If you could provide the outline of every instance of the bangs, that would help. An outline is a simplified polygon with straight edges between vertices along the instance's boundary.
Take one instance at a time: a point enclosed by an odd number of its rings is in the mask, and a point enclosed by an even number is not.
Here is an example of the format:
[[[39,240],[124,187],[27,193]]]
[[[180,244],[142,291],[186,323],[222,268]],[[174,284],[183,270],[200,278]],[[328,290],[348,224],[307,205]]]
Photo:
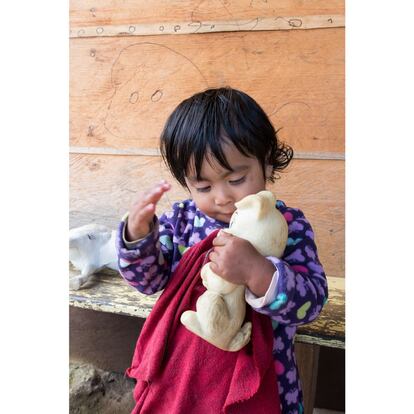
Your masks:
[[[161,155],[172,174],[182,186],[186,187],[185,177],[190,172],[195,174],[197,181],[201,179],[202,162],[206,161],[213,167],[213,161],[217,161],[226,170],[233,171],[224,154],[223,145],[233,144],[241,154],[247,157],[257,158],[261,165],[264,173],[266,163],[271,163],[276,171],[281,166],[274,162],[277,146],[276,132],[263,110],[253,99],[244,93],[230,88],[220,88],[207,90],[188,98],[178,105],[168,119],[161,135],[160,147]]]
[[[226,99],[221,95],[213,104],[210,109],[209,115],[202,118],[198,133],[192,138],[193,146],[192,157],[185,160],[190,167],[195,173],[198,180],[200,180],[201,169],[204,159],[214,168],[213,162],[216,161],[226,170],[233,171],[225,156],[223,149],[223,145],[233,144],[241,154],[247,157],[257,158],[264,165],[266,158],[266,154],[268,150],[264,140],[259,139],[261,132],[255,123],[258,114],[252,113],[251,108],[247,108],[244,102],[240,102],[238,106],[231,105],[230,99]],[[276,135],[271,126],[270,134]]]

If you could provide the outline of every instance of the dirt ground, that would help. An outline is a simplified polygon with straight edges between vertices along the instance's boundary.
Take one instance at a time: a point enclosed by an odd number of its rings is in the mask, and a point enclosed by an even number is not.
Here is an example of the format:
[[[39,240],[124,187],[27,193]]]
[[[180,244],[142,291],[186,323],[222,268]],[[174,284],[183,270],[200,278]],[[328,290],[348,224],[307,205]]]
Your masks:
[[[70,397],[69,395],[70,414],[129,414],[134,406],[132,392],[134,385],[133,381],[119,373],[104,371],[97,368],[92,365],[73,362],[70,365]]]

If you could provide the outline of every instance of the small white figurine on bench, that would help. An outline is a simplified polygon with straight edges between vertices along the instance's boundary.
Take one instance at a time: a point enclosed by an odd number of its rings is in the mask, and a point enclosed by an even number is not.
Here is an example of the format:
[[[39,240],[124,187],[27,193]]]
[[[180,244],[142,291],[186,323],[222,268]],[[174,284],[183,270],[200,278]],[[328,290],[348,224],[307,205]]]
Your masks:
[[[116,231],[110,229],[105,226],[96,224],[90,224],[75,228],[69,230],[69,259],[75,268],[81,271],[80,275],[74,277],[70,279],[70,289],[77,290],[83,286],[89,279],[91,275],[103,268],[107,267],[114,270],[118,270],[117,257],[115,242]]]
[[[197,300],[196,311],[187,311],[182,314],[180,320],[187,329],[219,348],[228,351],[238,351],[249,342],[251,333],[251,322],[247,322],[242,326],[245,316],[246,307],[245,298],[245,285],[236,285],[228,282],[213,272],[210,268],[210,262],[203,266],[201,273],[203,284],[207,289]],[[261,255],[281,258],[286,246],[288,235],[288,228],[286,220],[280,212],[275,208],[276,198],[270,191],[262,191],[256,194],[247,196],[234,205],[237,209],[232,216],[229,229],[222,230],[249,241]]]

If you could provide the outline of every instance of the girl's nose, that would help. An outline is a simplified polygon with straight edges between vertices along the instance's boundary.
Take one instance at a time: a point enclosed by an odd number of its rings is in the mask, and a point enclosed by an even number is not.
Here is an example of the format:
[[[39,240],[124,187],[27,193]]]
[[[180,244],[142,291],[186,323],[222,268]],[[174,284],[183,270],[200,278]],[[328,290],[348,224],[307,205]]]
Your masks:
[[[215,194],[215,198],[214,198],[216,206],[224,206],[230,203],[231,203],[231,196],[224,191],[220,190],[217,190]]]

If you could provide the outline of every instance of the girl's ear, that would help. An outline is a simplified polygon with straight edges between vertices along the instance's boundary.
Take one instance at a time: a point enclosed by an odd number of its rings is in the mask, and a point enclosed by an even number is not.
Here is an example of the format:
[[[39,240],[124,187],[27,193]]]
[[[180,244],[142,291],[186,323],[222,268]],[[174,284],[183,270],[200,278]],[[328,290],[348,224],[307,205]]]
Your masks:
[[[265,176],[266,180],[270,179],[270,178],[272,175],[273,170],[273,166],[270,164],[266,164],[265,171]]]

